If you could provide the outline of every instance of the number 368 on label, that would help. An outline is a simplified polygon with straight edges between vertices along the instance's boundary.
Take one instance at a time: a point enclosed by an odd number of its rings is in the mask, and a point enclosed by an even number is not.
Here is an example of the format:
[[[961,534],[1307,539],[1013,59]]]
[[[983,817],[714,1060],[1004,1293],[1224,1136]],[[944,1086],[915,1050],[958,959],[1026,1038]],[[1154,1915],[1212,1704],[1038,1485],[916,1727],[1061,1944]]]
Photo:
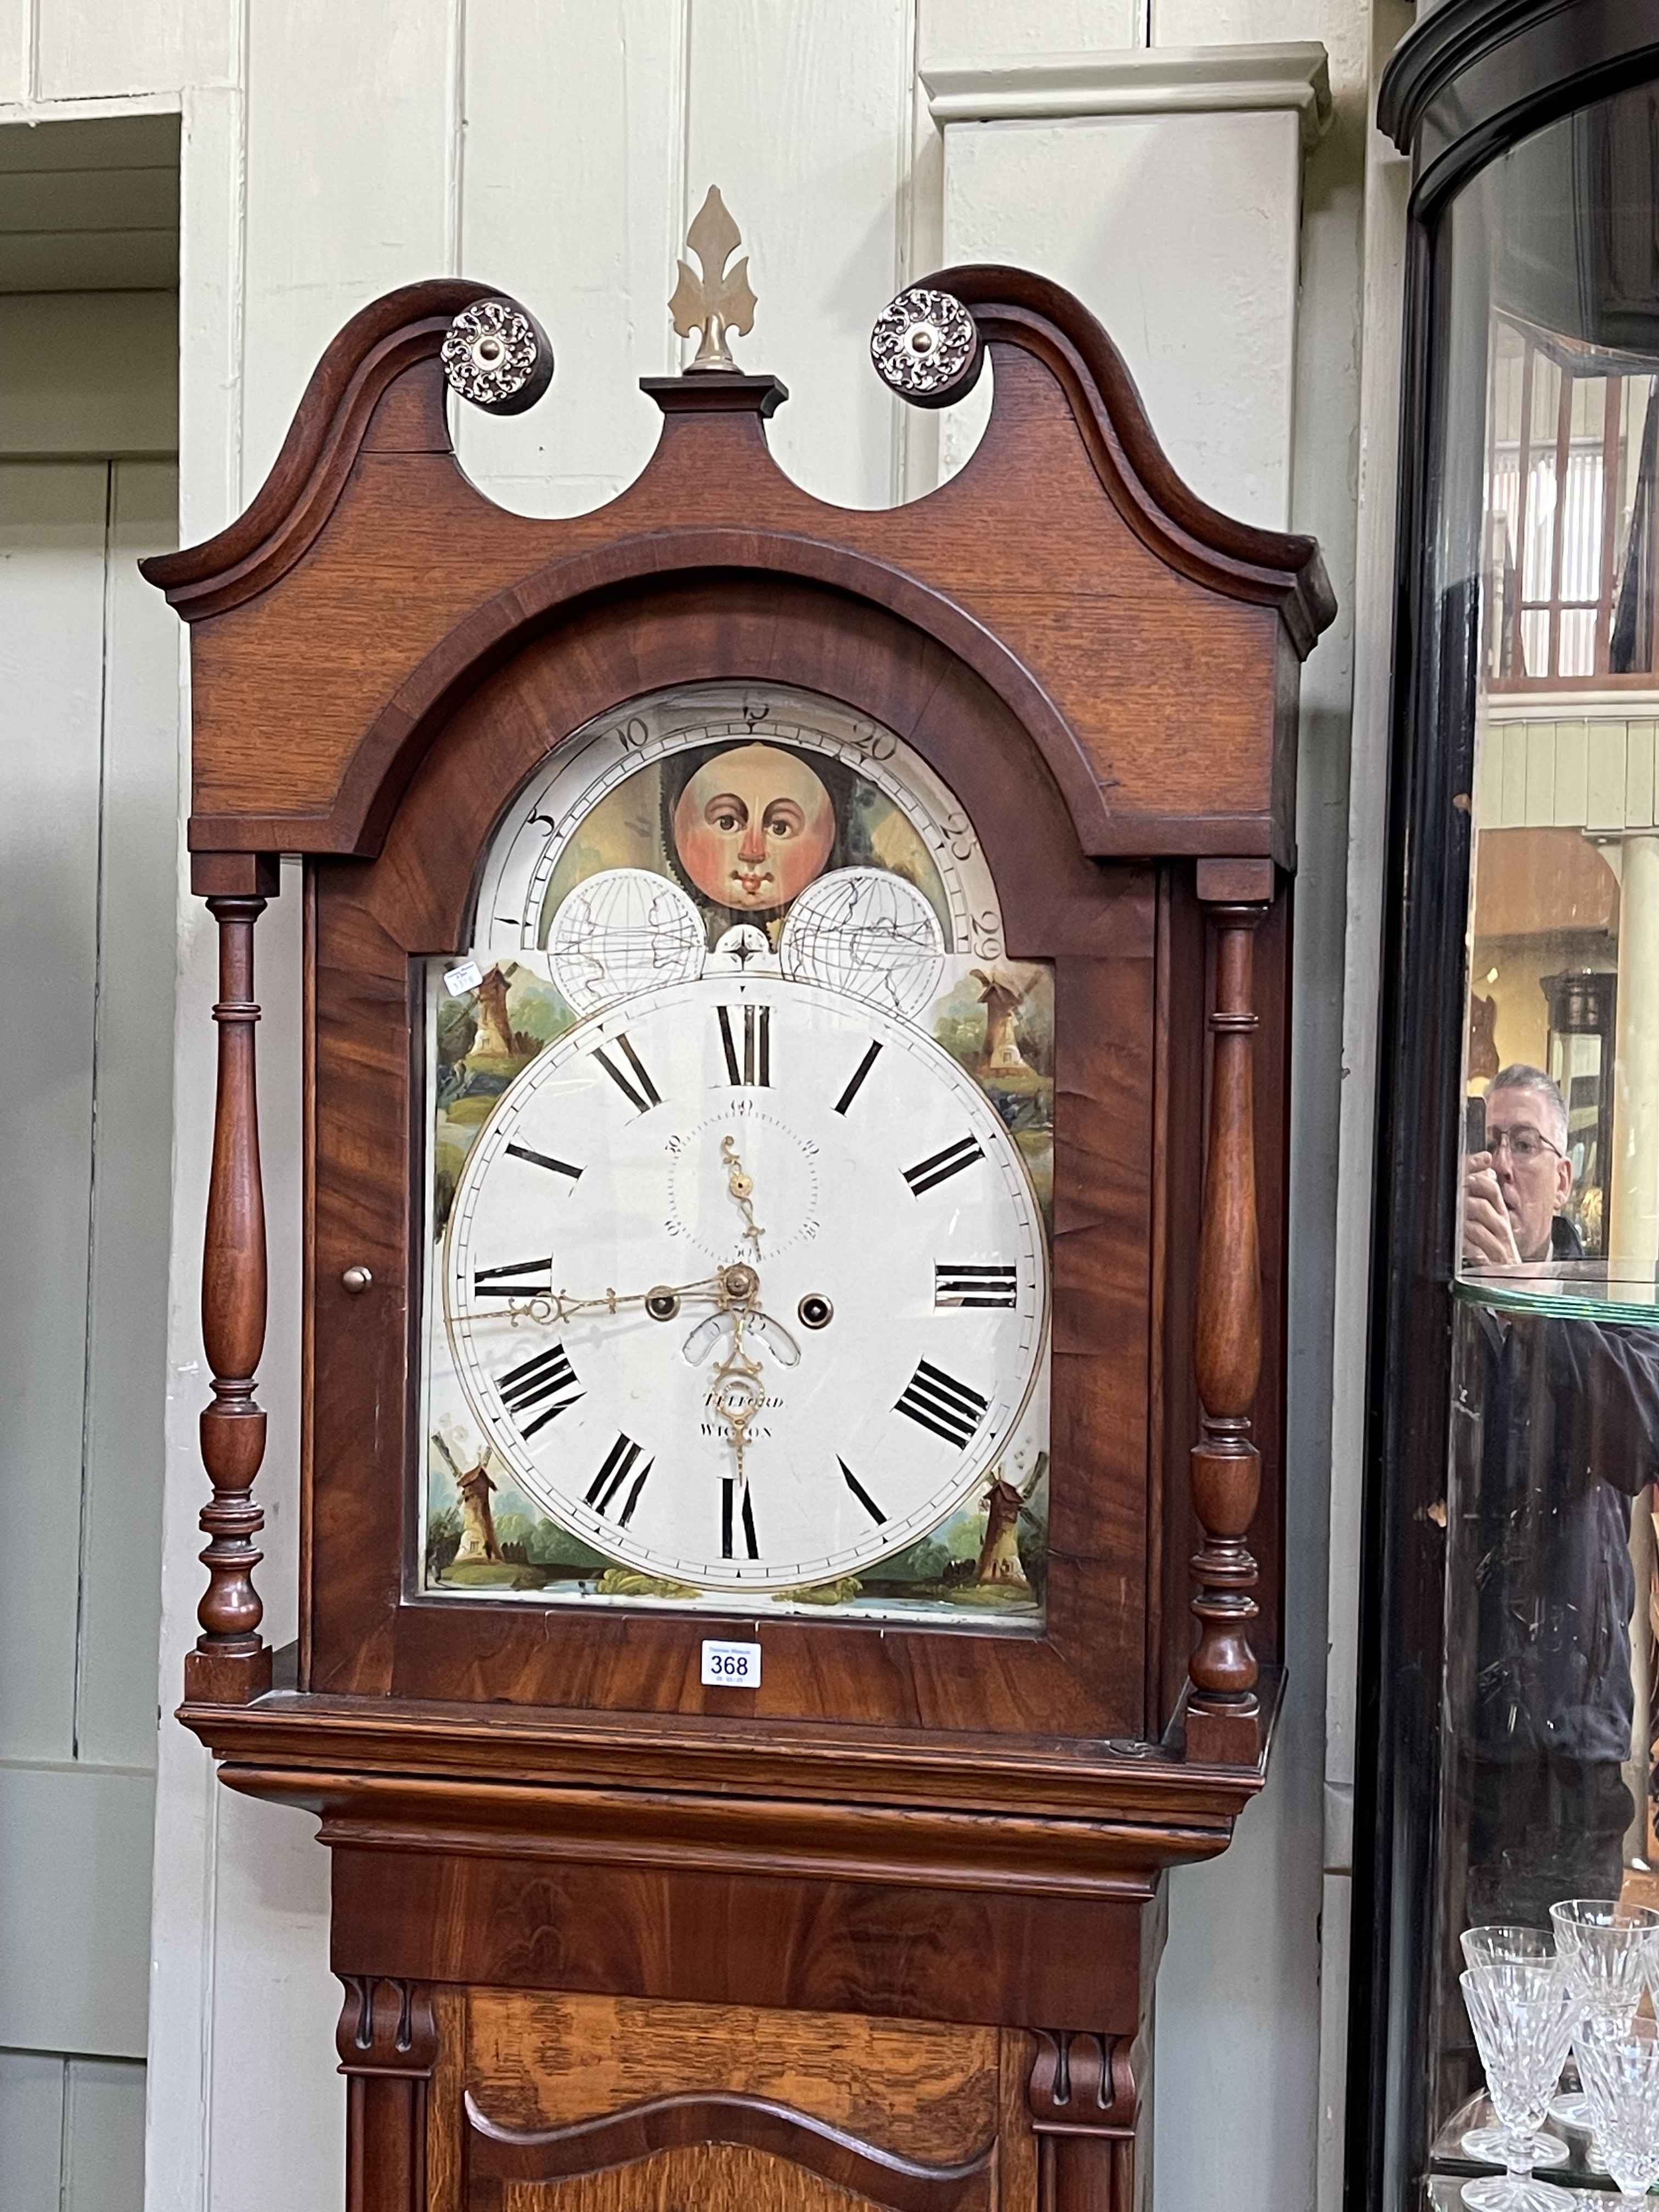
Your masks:
[[[762,1658],[760,1644],[704,1640],[702,1645],[701,1681],[704,1686],[753,1688],[760,1686]]]

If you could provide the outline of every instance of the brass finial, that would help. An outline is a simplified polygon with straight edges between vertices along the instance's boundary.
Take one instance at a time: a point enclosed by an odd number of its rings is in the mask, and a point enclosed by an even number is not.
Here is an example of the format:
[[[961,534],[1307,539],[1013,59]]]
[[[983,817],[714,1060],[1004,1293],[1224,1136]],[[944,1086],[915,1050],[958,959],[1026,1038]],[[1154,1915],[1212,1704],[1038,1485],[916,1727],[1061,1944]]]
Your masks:
[[[740,243],[740,234],[716,187],[712,185],[687,234],[687,250],[696,256],[702,275],[696,276],[683,258],[678,262],[679,278],[669,304],[675,331],[684,337],[701,331],[701,343],[686,373],[738,369],[726,345],[727,331],[745,336],[752,330],[756,300],[748,281],[748,258],[746,255],[727,271],[725,264]]]

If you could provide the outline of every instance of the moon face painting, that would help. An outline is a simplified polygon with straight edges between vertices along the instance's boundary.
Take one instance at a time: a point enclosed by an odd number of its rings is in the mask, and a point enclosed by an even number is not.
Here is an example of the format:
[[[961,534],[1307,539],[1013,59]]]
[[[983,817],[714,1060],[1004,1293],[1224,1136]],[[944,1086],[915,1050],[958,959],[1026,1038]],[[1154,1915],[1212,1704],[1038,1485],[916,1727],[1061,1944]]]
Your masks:
[[[775,745],[751,742],[717,754],[697,768],[679,795],[673,817],[674,848],[693,885],[709,898],[738,911],[784,908],[823,870],[836,840],[835,809],[825,786],[803,756]]]

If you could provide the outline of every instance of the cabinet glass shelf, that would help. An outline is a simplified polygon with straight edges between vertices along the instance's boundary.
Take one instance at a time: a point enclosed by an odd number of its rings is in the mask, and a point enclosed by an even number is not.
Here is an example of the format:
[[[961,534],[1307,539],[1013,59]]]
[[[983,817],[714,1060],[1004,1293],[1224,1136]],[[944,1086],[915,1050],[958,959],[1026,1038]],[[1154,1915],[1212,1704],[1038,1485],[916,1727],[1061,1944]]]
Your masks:
[[[1659,1328],[1659,1285],[1632,1273],[1622,1276],[1610,1273],[1604,1264],[1587,1261],[1552,1263],[1541,1269],[1462,1274],[1453,1281],[1454,1297],[1462,1303],[1504,1313]]]

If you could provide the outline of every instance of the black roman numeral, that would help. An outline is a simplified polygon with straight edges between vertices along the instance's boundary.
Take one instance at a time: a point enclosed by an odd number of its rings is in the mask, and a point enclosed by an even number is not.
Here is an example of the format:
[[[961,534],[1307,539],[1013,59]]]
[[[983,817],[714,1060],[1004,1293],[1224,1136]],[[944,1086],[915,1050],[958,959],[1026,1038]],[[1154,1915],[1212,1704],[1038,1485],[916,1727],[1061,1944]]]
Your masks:
[[[859,1502],[878,1524],[884,1523],[887,1517],[843,1460],[838,1459],[846,1486]]]
[[[916,1372],[896,1403],[896,1409],[957,1448],[966,1444],[987,1409],[988,1401],[975,1391],[925,1359],[919,1363]]]
[[[729,1083],[733,1086],[769,1086],[769,1033],[771,1006],[746,1004],[743,1008],[743,1040],[740,1066],[730,1010],[724,1003],[716,1007]]]
[[[1014,1308],[1017,1304],[1017,1270],[1013,1266],[995,1265],[935,1263],[935,1309],[963,1308]]]
[[[520,1424],[521,1434],[527,1439],[584,1395],[576,1386],[577,1377],[561,1345],[556,1345],[501,1375],[496,1382],[503,1402],[516,1417],[548,1400],[544,1409],[530,1422]]]
[[[562,1175],[573,1180],[579,1179],[582,1172],[580,1168],[518,1143],[509,1142],[504,1148],[507,1155]]]
[[[734,1515],[736,1483],[734,1476],[722,1478],[721,1513],[721,1556],[725,1559],[734,1558]],[[754,1520],[751,1494],[745,1484],[742,1499],[740,1519],[747,1557],[752,1561],[760,1557]]]
[[[904,1171],[904,1179],[915,1196],[919,1197],[984,1156],[978,1140],[969,1134]]]
[[[474,1296],[477,1297],[527,1297],[551,1294],[551,1255],[474,1271]]]
[[[593,1056],[637,1110],[642,1114],[662,1103],[659,1095],[626,1034],[620,1032],[614,1041],[637,1079],[638,1088],[610,1057],[603,1046],[595,1047]]]
[[[586,1502],[602,1516],[607,1515],[614,1500],[632,1476],[621,1511],[616,1517],[619,1527],[628,1527],[654,1462],[650,1460],[635,1474],[635,1469],[642,1449],[624,1434],[619,1434],[586,1494]]]
[[[880,1042],[872,1042],[852,1076],[834,1109],[838,1115],[845,1115],[856,1097],[883,1048]]]

